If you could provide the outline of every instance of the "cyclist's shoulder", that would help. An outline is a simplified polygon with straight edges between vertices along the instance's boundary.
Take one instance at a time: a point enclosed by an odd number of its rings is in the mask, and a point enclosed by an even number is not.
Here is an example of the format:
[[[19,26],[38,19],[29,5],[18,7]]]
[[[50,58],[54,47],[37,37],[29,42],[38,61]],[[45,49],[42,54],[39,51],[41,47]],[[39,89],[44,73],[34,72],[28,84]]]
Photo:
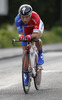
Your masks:
[[[32,10],[32,14],[33,16],[38,15],[37,12],[33,11]]]
[[[39,17],[40,19],[40,16],[34,11],[32,11],[32,17],[35,18]]]
[[[31,19],[37,21],[35,22],[40,21],[40,16],[34,11],[32,11]]]
[[[19,13],[15,18],[15,23],[18,24],[22,22],[21,18],[19,17]]]

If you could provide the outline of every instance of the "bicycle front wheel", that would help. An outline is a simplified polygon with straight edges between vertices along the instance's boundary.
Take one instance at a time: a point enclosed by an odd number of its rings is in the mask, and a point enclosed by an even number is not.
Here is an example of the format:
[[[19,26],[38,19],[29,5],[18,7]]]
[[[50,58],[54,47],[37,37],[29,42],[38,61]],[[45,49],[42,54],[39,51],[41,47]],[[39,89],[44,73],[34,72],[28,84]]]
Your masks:
[[[30,86],[30,76],[29,71],[25,71],[25,68],[27,60],[28,58],[28,68],[29,66],[29,54],[27,53],[27,49],[24,54],[23,58],[22,71],[22,81],[23,89],[26,94],[28,94]],[[25,77],[25,73],[28,73],[29,77],[28,82],[28,86],[25,86],[25,80],[24,82]]]

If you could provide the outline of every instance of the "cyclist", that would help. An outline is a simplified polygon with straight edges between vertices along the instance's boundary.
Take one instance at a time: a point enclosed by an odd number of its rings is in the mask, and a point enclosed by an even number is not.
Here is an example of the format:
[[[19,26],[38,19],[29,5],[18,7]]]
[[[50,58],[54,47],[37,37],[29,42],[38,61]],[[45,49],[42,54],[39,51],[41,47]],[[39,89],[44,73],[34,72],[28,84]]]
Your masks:
[[[27,4],[22,4],[24,5],[21,5],[19,9],[18,14],[15,19],[15,23],[17,27],[17,30],[19,34],[19,40],[24,39],[26,38],[29,42],[32,38],[34,38],[37,40],[41,38],[39,37],[41,37],[44,30],[44,25],[38,14],[34,11],[33,11],[31,6]],[[38,49],[38,65],[42,65],[44,63],[43,54],[42,46],[42,42],[41,39],[39,45],[37,42],[36,45]],[[28,80],[29,78],[28,73],[25,73],[25,86],[29,85],[28,84]],[[23,53],[23,55],[27,47],[27,42],[22,42]],[[29,70],[27,68],[24,70]]]

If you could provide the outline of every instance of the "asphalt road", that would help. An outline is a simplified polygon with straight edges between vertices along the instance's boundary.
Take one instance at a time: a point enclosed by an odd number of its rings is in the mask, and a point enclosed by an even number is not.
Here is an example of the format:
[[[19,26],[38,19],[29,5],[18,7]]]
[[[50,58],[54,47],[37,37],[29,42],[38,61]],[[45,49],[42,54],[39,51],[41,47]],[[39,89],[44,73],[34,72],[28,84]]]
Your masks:
[[[46,52],[48,53],[44,53],[45,63],[43,66],[44,69],[42,73],[42,76],[41,89],[37,91],[36,89],[35,91],[33,80],[32,81],[30,90],[28,95],[24,94],[22,86],[21,68],[21,57],[12,58],[8,59],[0,60],[0,100],[62,100],[62,52]]]

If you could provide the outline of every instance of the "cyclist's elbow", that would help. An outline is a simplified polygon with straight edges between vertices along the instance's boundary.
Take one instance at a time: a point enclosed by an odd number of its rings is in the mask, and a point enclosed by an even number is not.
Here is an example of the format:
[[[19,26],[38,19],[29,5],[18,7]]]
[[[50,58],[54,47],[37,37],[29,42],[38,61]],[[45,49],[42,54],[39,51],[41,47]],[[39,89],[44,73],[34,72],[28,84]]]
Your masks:
[[[32,36],[33,39],[34,37],[37,41],[40,37],[40,34],[36,33],[33,33]]]

